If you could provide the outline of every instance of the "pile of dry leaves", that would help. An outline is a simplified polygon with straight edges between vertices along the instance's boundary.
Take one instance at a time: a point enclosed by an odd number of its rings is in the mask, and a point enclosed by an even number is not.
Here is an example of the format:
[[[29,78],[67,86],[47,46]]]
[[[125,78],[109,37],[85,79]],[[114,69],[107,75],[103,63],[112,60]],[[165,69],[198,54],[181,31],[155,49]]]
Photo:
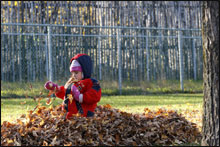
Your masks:
[[[176,145],[178,144],[195,142],[201,136],[195,124],[189,122],[183,117],[173,111],[160,109],[153,112],[146,108],[143,115],[136,115],[124,112],[113,108],[109,105],[97,106],[95,117],[91,118],[87,118],[75,115],[72,120],[64,120],[64,113],[61,109],[61,106],[46,108],[48,107],[38,107],[35,111],[31,111],[26,115],[22,115],[21,118],[17,119],[16,123],[4,122],[1,126],[1,146],[17,146],[21,145],[23,146],[40,145],[38,146],[47,145],[63,145],[67,146],[74,145],[143,145]]]

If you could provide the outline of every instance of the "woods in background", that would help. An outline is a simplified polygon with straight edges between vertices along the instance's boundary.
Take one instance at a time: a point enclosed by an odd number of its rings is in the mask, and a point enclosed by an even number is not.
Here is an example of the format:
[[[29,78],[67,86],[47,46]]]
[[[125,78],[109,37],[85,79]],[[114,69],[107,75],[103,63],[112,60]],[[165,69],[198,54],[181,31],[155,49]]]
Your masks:
[[[48,24],[52,24],[51,29],[51,39],[54,80],[58,79],[63,75],[62,71],[68,69],[69,60],[74,54],[81,53],[87,53],[93,58],[94,64],[94,77],[100,80],[113,80],[118,79],[120,68],[122,80],[128,80],[132,81],[143,80],[173,79],[179,79],[179,62],[178,33],[181,29],[182,34],[181,38],[184,75],[184,79],[202,79],[202,60],[201,21],[201,1],[180,2],[170,1],[165,2],[145,1],[123,1],[119,2],[93,1],[7,1],[1,1],[1,68],[2,72],[1,79],[5,81],[28,81],[43,80],[48,77]],[[32,27],[27,24],[37,24]],[[119,39],[116,37],[120,32]],[[70,74],[65,73],[67,77]]]

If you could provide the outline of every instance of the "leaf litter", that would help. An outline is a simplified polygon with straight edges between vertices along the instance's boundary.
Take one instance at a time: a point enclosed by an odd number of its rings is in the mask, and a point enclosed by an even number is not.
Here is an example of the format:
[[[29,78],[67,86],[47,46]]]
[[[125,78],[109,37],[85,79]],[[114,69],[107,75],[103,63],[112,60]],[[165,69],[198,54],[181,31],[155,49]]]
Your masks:
[[[35,109],[27,112],[26,116],[24,113],[19,119],[12,123],[4,121],[1,126],[1,145],[4,146],[55,146],[62,145],[66,146],[79,145],[94,145],[98,146],[105,145],[111,146],[120,145],[144,146],[145,145],[177,145],[187,143],[193,143],[201,141],[201,135],[195,123],[190,122],[187,120],[180,114],[173,110],[161,109],[163,108],[153,111],[146,107],[143,114],[132,114],[110,107],[112,106],[108,104],[106,105],[97,106],[94,118],[89,118],[83,117],[78,114],[74,115],[71,120],[63,120],[65,113],[62,109],[61,104],[55,107],[51,104],[49,108],[44,106],[37,105]]]

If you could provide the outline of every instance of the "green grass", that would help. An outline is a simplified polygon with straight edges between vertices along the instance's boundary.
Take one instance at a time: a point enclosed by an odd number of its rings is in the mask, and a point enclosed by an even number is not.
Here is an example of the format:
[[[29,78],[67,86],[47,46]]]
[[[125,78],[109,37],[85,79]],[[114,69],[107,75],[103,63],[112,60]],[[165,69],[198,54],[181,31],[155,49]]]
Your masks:
[[[136,82],[124,81],[122,83],[122,95],[132,95],[155,94],[159,94],[178,93],[202,93],[203,89],[203,81],[199,80],[198,81],[190,80],[185,80],[184,83],[184,91],[181,91],[179,81],[175,80],[160,80],[156,81],[150,81],[152,82],[140,81]],[[119,95],[118,84],[118,82],[116,81],[100,81],[102,88],[102,93],[105,95]]]
[[[184,91],[181,91],[179,81],[175,80],[171,80],[167,81],[163,80],[147,82],[129,82],[123,81],[122,90],[122,95],[119,95],[118,84],[116,81],[100,81],[102,89],[102,96],[101,101],[97,104],[100,105],[110,104],[114,108],[131,113],[137,113],[141,114],[144,112],[144,108],[148,108],[151,110],[156,110],[159,108],[163,108],[175,110],[179,113],[186,117],[190,121],[196,123],[201,132],[202,120],[202,113],[203,93],[202,95],[203,87],[203,81],[199,81],[187,80],[184,81]],[[1,80],[1,122],[6,121],[13,122],[23,114],[26,114],[29,110],[33,110],[37,104],[33,99],[35,97],[45,97],[41,101],[42,106],[50,107],[46,103],[46,96],[48,95],[48,91],[43,88],[45,82],[26,83],[14,82],[16,83],[2,82]],[[58,105],[62,103],[62,99],[56,98],[52,105]],[[65,84],[58,81],[59,86]],[[190,144],[190,146],[196,146],[200,144]]]
[[[10,98],[8,99],[1,99],[1,124],[4,121],[13,121],[20,117],[22,114],[26,114],[29,110],[33,110],[37,104],[32,98],[19,98],[13,99],[15,98]],[[54,102],[53,101],[53,105],[57,105],[63,102],[61,101],[63,100],[56,98]],[[42,105],[42,106],[46,106],[48,107],[50,106],[46,105],[46,98],[40,101]]]
[[[44,89],[44,82],[36,82],[32,83],[28,82],[1,82],[1,97],[4,98],[19,98],[30,97],[34,97],[38,96],[42,91],[43,95],[41,96],[47,96],[48,91]]]
[[[148,95],[143,95],[123,96],[109,96],[103,97],[100,103],[98,104],[109,104],[116,108],[132,113],[143,113],[145,108],[147,107],[153,110],[155,110],[162,107],[167,108],[169,108],[175,110],[180,111],[188,109],[191,110],[196,109],[200,109],[202,105],[202,94],[159,94],[155,95],[152,94]]]
[[[110,104],[112,107],[120,109],[120,110],[132,113],[143,113],[145,108],[147,107],[152,110],[155,110],[162,107],[169,109],[177,110],[180,113],[185,113],[190,117],[197,117],[195,113],[188,115],[189,110],[191,112],[195,110],[201,112],[202,108],[203,86],[203,81],[184,80],[184,91],[181,91],[180,88],[179,81],[173,80],[158,80],[160,81],[144,82],[129,82],[124,80],[122,90],[122,95],[119,95],[118,87],[118,83],[115,81],[100,81],[102,89],[102,98],[98,105]],[[6,120],[11,122],[23,114],[27,113],[28,110],[32,110],[38,104],[32,100],[35,97],[44,97],[44,98],[48,95],[48,91],[44,89],[44,82],[24,83],[17,82],[13,83],[5,82],[1,82],[1,123]],[[57,97],[52,105],[56,105],[63,102],[59,99]],[[45,105],[47,99],[44,99],[40,102]],[[201,123],[199,119],[200,118],[196,118],[197,123]],[[58,81],[59,86],[65,84]],[[22,102],[27,102],[23,105]]]
[[[124,80],[122,90],[122,96],[119,95],[118,85],[117,81],[100,81],[102,89],[102,99],[99,104],[109,104],[116,108],[120,109],[124,111],[135,113],[143,113],[144,108],[147,107],[151,109],[156,109],[160,107],[167,107],[170,109],[178,109],[179,112],[182,112],[186,110],[186,108],[191,110],[191,108],[200,109],[202,101],[202,94],[203,85],[202,81],[184,80],[184,91],[182,92],[179,87],[179,81],[175,80],[157,80],[159,81],[145,82],[129,82]],[[1,102],[2,110],[1,108],[2,116],[2,120],[12,120],[17,117],[21,114],[26,112],[34,108],[36,104],[31,98],[40,97],[40,92],[42,97],[47,97],[48,91],[44,89],[44,82],[36,82],[32,83],[28,82],[13,82],[15,83],[1,81],[1,98],[11,98],[9,99],[1,99],[2,103]],[[57,99],[53,104],[61,103],[61,100]],[[65,84],[59,81],[58,81],[54,81],[60,85]],[[23,102],[26,101],[26,104],[22,105],[21,102]],[[45,104],[45,100],[42,100],[42,104]],[[20,98],[18,99],[10,99],[12,98]],[[20,99],[25,98],[27,99]]]
[[[114,108],[120,109],[120,110],[132,113],[143,113],[145,108],[147,107],[152,110],[155,110],[162,107],[178,111],[180,113],[187,111],[198,110],[200,111],[202,108],[203,94],[162,94],[154,95],[150,94],[152,95],[143,95],[121,96],[102,96],[101,100],[98,104],[98,105],[102,105],[109,104]],[[34,108],[37,104],[33,99],[29,98],[20,98],[18,99],[1,99],[1,123],[4,121],[11,121],[15,120],[21,116],[21,114],[26,114],[29,110],[33,110]],[[54,102],[51,104],[56,105],[62,103],[62,99],[56,98]],[[43,106],[45,106],[50,107],[45,104],[46,103],[46,99],[42,99],[41,102]],[[27,103],[23,104],[21,104],[25,102]]]
[[[123,81],[122,86],[122,95],[137,95],[156,94],[160,94],[179,93],[202,93],[203,89],[203,81],[185,80],[184,83],[184,91],[180,91],[180,85],[179,81],[175,80],[159,80],[157,81],[153,81],[149,82],[143,81],[139,82],[135,82]],[[44,83],[46,82],[33,82],[35,83],[27,82],[28,83],[22,82],[13,82],[15,83],[1,81],[1,97],[4,98],[18,98],[31,97],[35,97],[39,95],[42,91],[44,97],[47,96],[48,91],[44,89]],[[115,95],[119,95],[118,85],[118,81],[100,81],[100,84],[102,88],[102,95],[107,96]],[[61,82],[59,81],[54,81],[60,85],[64,85],[65,80]]]

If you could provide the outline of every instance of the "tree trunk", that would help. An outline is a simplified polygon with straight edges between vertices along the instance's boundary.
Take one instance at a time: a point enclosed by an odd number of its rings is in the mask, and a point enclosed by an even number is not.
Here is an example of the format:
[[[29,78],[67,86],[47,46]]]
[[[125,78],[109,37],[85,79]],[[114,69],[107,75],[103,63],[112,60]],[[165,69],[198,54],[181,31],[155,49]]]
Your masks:
[[[203,114],[202,141],[201,145],[210,146],[219,146],[219,2],[209,1],[205,1],[203,4],[203,15],[202,20],[203,18],[202,27],[203,48],[204,68],[203,72],[204,88],[204,103],[203,107],[204,109]]]

